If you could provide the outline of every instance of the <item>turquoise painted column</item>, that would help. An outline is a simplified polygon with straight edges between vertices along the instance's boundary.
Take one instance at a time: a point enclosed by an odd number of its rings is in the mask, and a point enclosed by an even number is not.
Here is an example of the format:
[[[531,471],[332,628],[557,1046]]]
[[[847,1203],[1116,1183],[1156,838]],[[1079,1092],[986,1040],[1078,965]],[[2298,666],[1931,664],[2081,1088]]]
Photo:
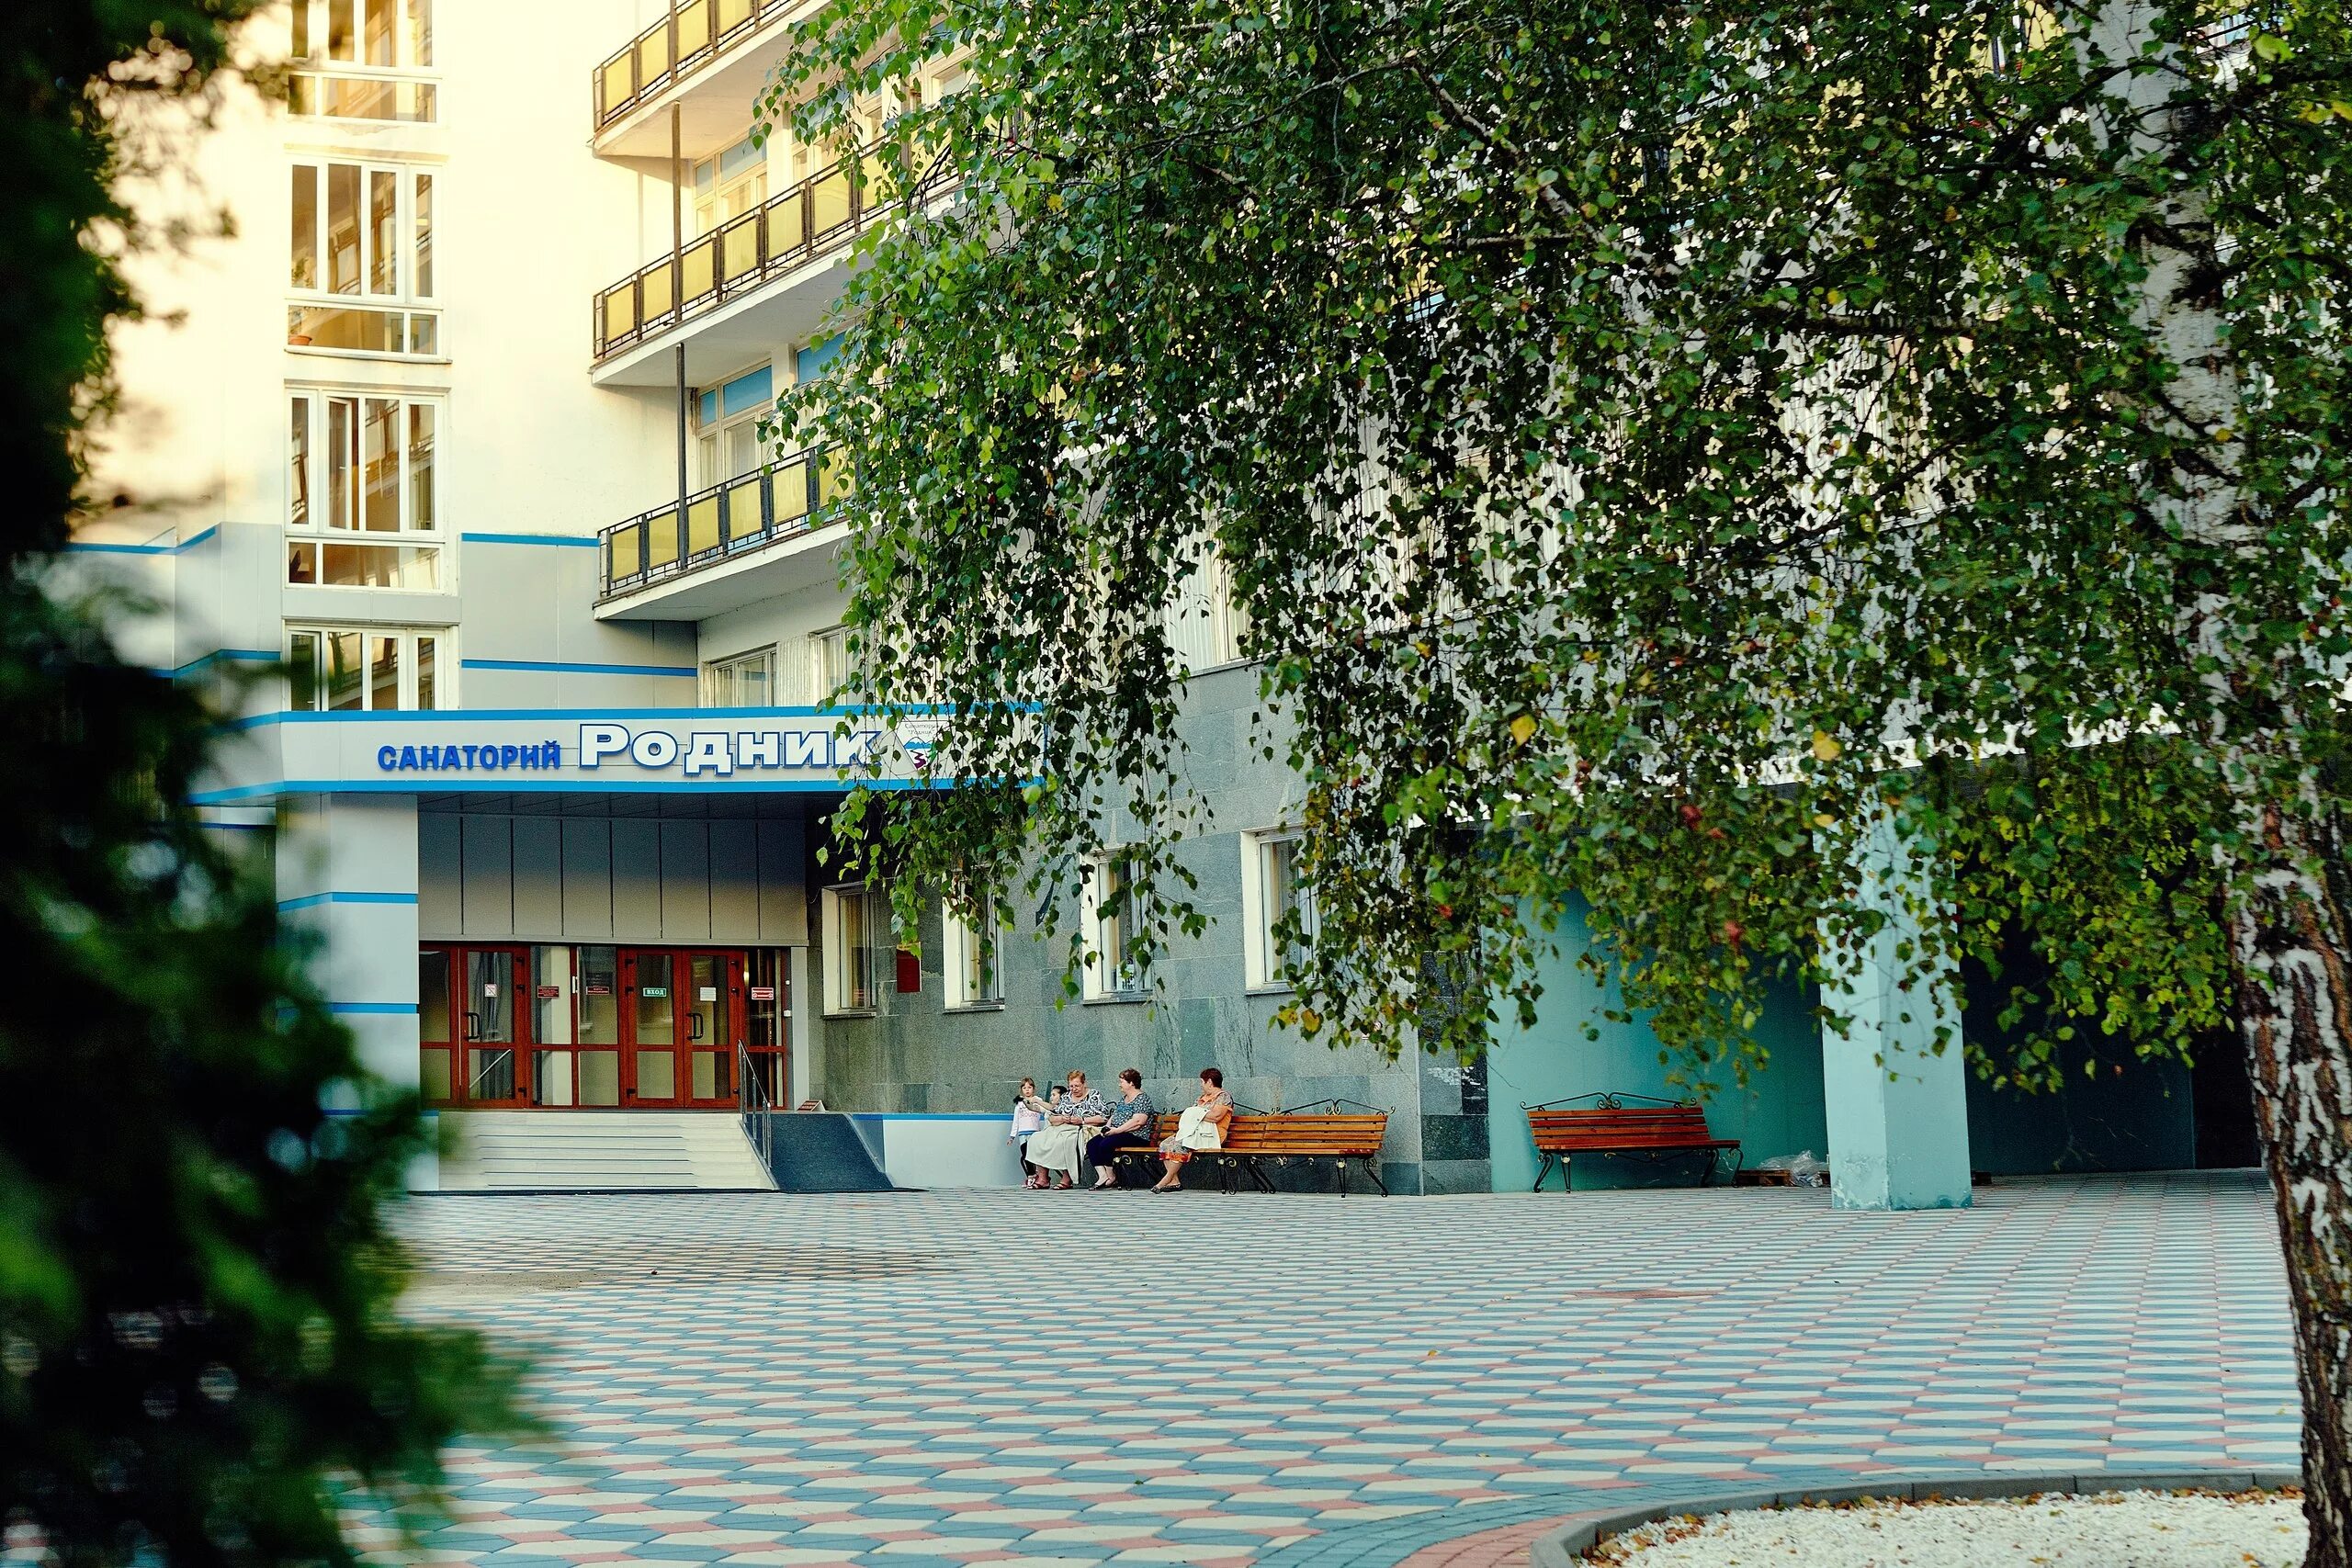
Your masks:
[[[1971,1203],[1971,1169],[1956,976],[1947,972],[1904,990],[1897,987],[1898,953],[1920,930],[1903,896],[1917,890],[1917,847],[1902,841],[1891,818],[1883,818],[1862,848],[1863,898],[1891,919],[1861,951],[1833,961],[1845,966],[1824,978],[1823,1007],[1852,1020],[1843,1036],[1825,1022],[1821,1032],[1833,1207],[1860,1210],[1912,1210],[1962,1207]],[[1939,1024],[1949,1032],[1942,1053],[1932,1049]]]

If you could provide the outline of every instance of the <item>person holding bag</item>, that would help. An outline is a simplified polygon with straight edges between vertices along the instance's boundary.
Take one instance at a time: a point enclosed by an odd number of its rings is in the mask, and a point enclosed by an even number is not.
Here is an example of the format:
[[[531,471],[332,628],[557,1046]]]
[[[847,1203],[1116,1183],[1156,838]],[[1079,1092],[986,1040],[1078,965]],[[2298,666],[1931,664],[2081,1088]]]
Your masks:
[[[1196,1101],[1182,1112],[1177,1131],[1160,1144],[1164,1172],[1161,1181],[1148,1190],[1156,1193],[1181,1190],[1181,1167],[1195,1153],[1218,1151],[1223,1145],[1225,1134],[1234,1113],[1232,1099],[1224,1089],[1221,1070],[1213,1066],[1201,1071],[1202,1092]]]

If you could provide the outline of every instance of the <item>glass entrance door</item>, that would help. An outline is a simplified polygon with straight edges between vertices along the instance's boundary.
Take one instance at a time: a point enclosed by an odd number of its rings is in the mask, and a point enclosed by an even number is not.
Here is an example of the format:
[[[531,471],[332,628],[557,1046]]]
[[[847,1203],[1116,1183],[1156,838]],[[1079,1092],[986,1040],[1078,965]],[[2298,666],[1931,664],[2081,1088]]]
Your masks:
[[[500,947],[457,949],[465,1038],[464,1081],[457,1098],[466,1104],[518,1105],[525,1103],[528,1079],[526,1053],[530,1040],[531,1001],[520,993],[529,984],[530,969],[527,949]]]
[[[531,1079],[529,1052],[534,1034],[529,954],[524,948],[437,944],[422,948],[419,954],[420,1089],[426,1102],[436,1105],[518,1106],[528,1103]]]
[[[741,953],[681,950],[623,950],[625,1016],[629,1024],[630,1105],[681,1107],[732,1107],[737,1103],[736,1057],[743,1037],[743,963]]]

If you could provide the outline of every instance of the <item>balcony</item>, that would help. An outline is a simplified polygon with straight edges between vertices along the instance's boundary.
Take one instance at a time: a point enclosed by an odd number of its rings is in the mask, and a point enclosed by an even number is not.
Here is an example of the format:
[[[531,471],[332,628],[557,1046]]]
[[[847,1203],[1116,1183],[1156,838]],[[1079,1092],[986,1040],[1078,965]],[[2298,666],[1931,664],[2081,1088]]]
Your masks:
[[[659,97],[667,89],[696,76],[748,42],[769,21],[781,19],[787,11],[806,4],[806,0],[674,0],[666,15],[594,68],[592,82],[594,130],[600,136]]]
[[[597,614],[606,619],[695,619],[830,577],[831,551],[774,550],[769,547],[833,541],[842,531],[827,513],[831,503],[852,489],[832,454],[822,448],[799,451],[753,473],[729,479],[606,528],[600,535],[602,566]],[[775,566],[788,556],[796,564],[780,575]]]
[[[642,363],[639,352],[672,329],[726,313],[744,343],[774,344],[817,329],[833,289],[795,288],[797,309],[786,309],[780,297],[760,307],[764,319],[738,321],[733,308],[843,248],[902,205],[875,198],[883,176],[879,152],[870,150],[840,161],[687,244],[675,256],[663,256],[598,293],[592,303],[593,368],[598,384],[662,384],[670,380],[670,367]],[[921,181],[912,197],[923,201],[947,186],[945,177]]]

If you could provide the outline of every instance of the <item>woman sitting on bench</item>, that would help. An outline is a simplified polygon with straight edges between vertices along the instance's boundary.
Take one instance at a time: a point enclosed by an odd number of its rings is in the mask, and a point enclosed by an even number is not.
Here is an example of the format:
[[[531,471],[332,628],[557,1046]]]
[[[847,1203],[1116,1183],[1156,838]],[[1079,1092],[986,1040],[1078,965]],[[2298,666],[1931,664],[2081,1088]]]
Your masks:
[[[1177,1131],[1160,1144],[1165,1175],[1150,1190],[1157,1193],[1181,1190],[1181,1168],[1194,1153],[1216,1151],[1222,1147],[1225,1134],[1234,1113],[1231,1097],[1224,1090],[1221,1070],[1213,1066],[1203,1069],[1200,1075],[1203,1087],[1199,1100],[1182,1112]]]

